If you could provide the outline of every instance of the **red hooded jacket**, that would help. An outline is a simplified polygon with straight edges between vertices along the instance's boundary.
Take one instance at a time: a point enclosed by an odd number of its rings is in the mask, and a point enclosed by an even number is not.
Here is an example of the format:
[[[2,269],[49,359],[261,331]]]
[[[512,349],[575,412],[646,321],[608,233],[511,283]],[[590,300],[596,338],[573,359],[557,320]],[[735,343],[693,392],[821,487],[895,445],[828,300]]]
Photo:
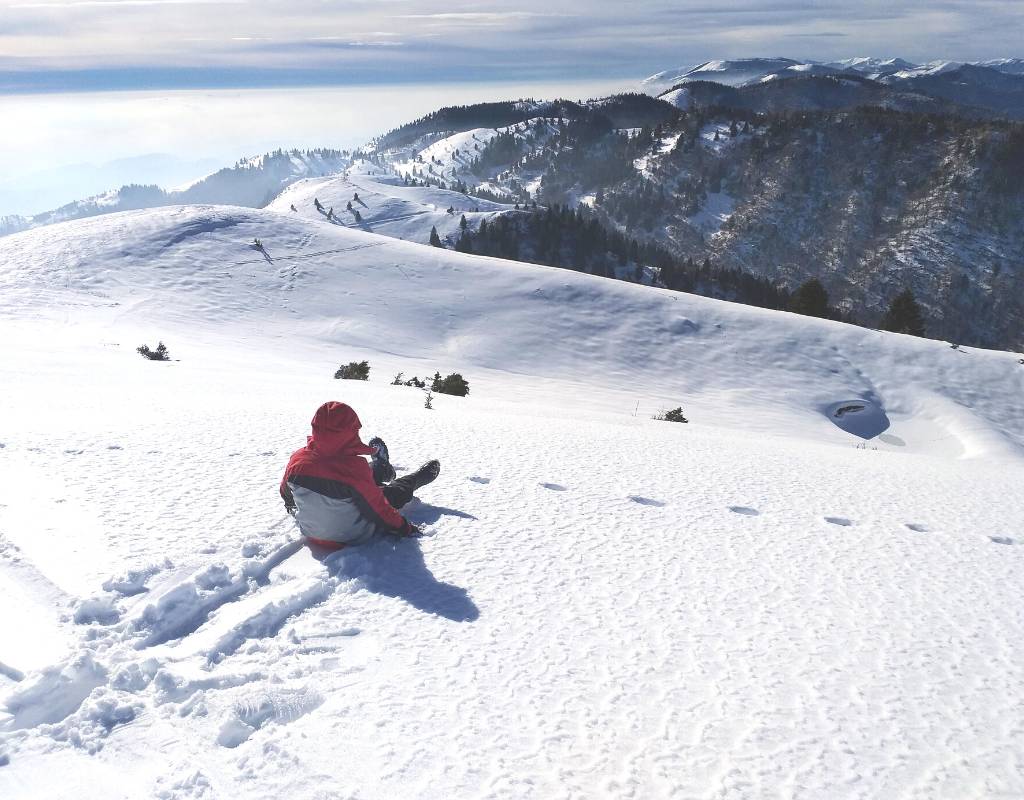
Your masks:
[[[322,405],[316,412],[312,420],[312,435],[308,437],[306,446],[293,453],[289,461],[280,486],[280,493],[287,507],[294,507],[294,500],[287,481],[299,476],[335,481],[357,493],[366,503],[360,503],[371,518],[380,526],[398,533],[409,533],[413,527],[386,499],[374,481],[370,465],[364,457],[376,451],[362,442],[359,435],[361,423],[355,411],[347,404],[331,401]]]

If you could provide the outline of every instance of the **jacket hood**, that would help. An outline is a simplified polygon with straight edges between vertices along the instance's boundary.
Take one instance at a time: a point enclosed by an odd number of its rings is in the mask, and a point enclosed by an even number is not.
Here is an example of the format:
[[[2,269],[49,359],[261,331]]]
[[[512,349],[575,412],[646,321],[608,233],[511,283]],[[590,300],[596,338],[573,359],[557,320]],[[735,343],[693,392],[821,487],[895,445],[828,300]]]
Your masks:
[[[371,455],[376,451],[361,441],[359,434],[361,423],[355,411],[346,404],[335,401],[329,401],[318,408],[312,420],[312,434],[307,441],[307,446],[326,456],[359,455]]]

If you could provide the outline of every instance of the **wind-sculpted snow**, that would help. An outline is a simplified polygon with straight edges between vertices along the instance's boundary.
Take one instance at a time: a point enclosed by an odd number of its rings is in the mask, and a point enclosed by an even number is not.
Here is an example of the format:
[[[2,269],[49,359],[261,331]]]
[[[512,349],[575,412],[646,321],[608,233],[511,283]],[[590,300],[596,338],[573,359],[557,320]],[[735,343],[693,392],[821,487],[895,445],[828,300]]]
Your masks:
[[[1023,369],[1016,354],[972,350],[556,270],[454,253],[351,229],[301,211],[184,207],[119,214],[17,234],[0,242],[0,366],[0,798],[401,798],[698,797],[959,798],[1022,795],[1024,621],[1015,599],[1022,587]],[[302,545],[276,491],[286,457],[304,443],[312,411],[327,398],[349,401],[362,417],[364,438],[383,435],[400,474],[436,457],[443,471],[404,511],[424,535],[330,553]],[[390,384],[395,373],[424,376],[460,371],[472,386],[468,398],[435,395],[427,411],[422,390]],[[369,382],[332,380],[337,364],[368,359]],[[135,346],[166,343],[171,362],[142,360]],[[682,405],[689,425],[652,420],[652,414]],[[368,207],[395,201],[362,189]]]

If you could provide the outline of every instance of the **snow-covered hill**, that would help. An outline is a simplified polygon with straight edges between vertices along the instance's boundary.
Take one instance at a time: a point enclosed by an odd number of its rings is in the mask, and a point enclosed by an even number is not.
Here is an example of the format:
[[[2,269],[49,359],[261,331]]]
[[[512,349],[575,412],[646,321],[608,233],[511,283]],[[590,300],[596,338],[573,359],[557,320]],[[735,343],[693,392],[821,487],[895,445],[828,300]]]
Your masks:
[[[801,62],[786,58],[749,58],[734,60],[714,60],[690,67],[684,67],[662,71],[643,80],[641,84],[646,90],[656,94],[683,83],[695,81],[710,81],[729,86],[738,87],[759,82],[770,76],[776,76],[794,70],[805,70],[817,66],[810,62]]]
[[[263,207],[288,186],[307,177],[337,174],[347,167],[351,159],[347,152],[333,150],[279,151],[241,160],[233,166],[219,170],[186,186],[169,190],[155,185],[127,185],[30,217],[13,216],[0,218],[0,236],[60,222],[122,211],[174,205],[184,203],[213,203]]]
[[[290,212],[306,218],[421,243],[428,242],[431,228],[435,226],[441,239],[453,244],[457,241],[462,215],[475,228],[483,220],[514,211],[514,205],[497,203],[429,185],[409,185],[394,172],[364,161],[358,161],[340,176],[302,180],[286,189],[268,208],[281,212]],[[321,205],[319,210],[315,204],[318,200]]]
[[[118,213],[15,234],[0,241],[0,379],[0,603],[0,796],[5,798],[640,797],[970,797],[1022,794],[1023,712],[1024,620],[1012,599],[1021,593],[1024,368],[1013,353],[977,351],[558,270],[459,254],[370,233],[275,207],[184,206]],[[275,493],[286,455],[303,442],[311,412],[326,398],[352,402],[370,435],[383,434],[401,471],[437,456],[443,473],[406,512],[428,535],[325,555],[300,545]],[[389,385],[394,373],[430,375],[435,369],[468,377],[468,398],[436,397],[431,411],[416,388]],[[292,191],[294,199],[359,190],[384,205],[376,175],[353,174]],[[331,380],[338,363],[368,358],[369,383]],[[176,360],[165,364],[141,360],[134,346],[163,339]],[[690,425],[651,420],[653,412],[682,405]]]

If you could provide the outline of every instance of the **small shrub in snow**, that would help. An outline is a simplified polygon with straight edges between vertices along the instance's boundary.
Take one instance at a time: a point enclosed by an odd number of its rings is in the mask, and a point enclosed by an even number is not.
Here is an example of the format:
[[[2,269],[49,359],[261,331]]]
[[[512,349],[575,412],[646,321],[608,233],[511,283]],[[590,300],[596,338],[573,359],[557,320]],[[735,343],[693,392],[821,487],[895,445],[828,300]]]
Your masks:
[[[412,376],[414,377],[404,382],[404,386],[410,386],[422,389],[426,387],[426,382],[420,379],[416,376]]]
[[[425,400],[424,408],[428,409],[432,409],[433,392],[428,390]]]
[[[397,386],[404,385],[403,379],[403,373],[399,371],[396,375],[391,384]]]
[[[660,412],[654,416],[654,420],[684,423],[688,423],[688,419],[685,418],[681,407],[676,408],[665,412]]]
[[[367,381],[370,370],[370,366],[366,360],[359,362],[350,362],[349,364],[340,366],[334,375],[335,379],[358,380]]]
[[[170,357],[167,348],[161,340],[155,350],[151,350],[147,345],[143,345],[137,348],[137,352],[149,360],[162,361],[169,361]]]
[[[460,373],[453,373],[441,379],[440,373],[435,373],[431,388],[433,392],[461,397],[465,397],[469,392],[469,384]]]

